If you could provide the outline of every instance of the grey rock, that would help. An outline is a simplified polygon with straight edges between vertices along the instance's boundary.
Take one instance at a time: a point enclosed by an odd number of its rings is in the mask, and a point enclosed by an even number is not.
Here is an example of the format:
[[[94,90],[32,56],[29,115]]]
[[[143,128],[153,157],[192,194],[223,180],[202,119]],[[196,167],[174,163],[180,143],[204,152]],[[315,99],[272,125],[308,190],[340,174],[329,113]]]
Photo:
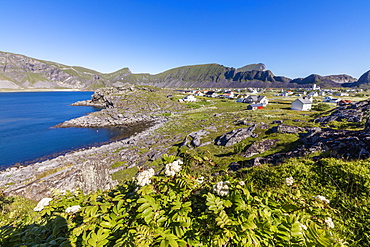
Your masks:
[[[274,122],[273,120],[271,124],[282,124],[283,122],[283,120],[274,120]]]
[[[189,134],[185,137],[183,141],[180,145],[181,146],[194,147],[198,147],[202,145],[201,140],[203,137],[209,134],[209,132],[205,130],[198,130],[200,131],[193,132]]]
[[[282,133],[287,134],[285,133],[292,134],[293,134],[301,132],[305,132],[306,130],[305,128],[294,126],[292,126],[281,124],[280,125],[272,127],[271,129],[272,133]]]
[[[246,150],[241,156],[246,157],[251,157],[255,155],[260,154],[274,147],[275,145],[278,141],[277,139],[266,139],[258,142],[256,142],[249,146]]]
[[[256,125],[253,125],[253,126],[246,128],[241,128],[234,130],[231,131],[225,134],[224,134],[215,140],[215,144],[218,145],[227,146],[225,147],[231,146],[244,140],[249,137],[254,137],[254,138],[258,136],[256,133],[253,133],[256,127]]]

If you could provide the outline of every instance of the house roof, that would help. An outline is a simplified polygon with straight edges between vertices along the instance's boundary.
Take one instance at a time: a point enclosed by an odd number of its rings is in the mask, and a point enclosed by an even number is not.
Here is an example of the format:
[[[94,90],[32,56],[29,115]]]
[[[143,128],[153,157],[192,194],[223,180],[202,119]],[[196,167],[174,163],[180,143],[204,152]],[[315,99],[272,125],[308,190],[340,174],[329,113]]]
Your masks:
[[[247,97],[247,99],[253,101],[258,102],[264,99],[265,98],[267,97],[264,96],[251,95]]]
[[[311,100],[307,98],[298,98],[297,100],[304,104],[312,104]]]
[[[248,106],[253,107],[262,107],[265,105],[261,104],[251,104]]]

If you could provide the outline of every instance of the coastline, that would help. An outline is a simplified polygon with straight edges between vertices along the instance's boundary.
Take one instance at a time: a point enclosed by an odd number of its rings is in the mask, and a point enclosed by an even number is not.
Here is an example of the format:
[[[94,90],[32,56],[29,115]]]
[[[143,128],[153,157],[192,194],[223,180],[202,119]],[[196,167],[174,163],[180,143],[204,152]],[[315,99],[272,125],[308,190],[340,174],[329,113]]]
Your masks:
[[[167,96],[173,94],[173,90],[160,90],[140,86],[129,86],[120,88],[105,88],[95,91],[90,100],[76,102],[72,105],[106,106],[102,110],[95,112],[57,124],[55,127],[96,128],[124,127],[129,128],[136,125],[151,125],[145,129],[132,134],[128,138],[88,148],[71,151],[43,161],[23,165],[13,166],[0,172],[0,187],[7,196],[17,195],[34,200],[39,200],[44,197],[50,197],[52,193],[51,189],[63,191],[81,189],[85,194],[93,191],[110,189],[118,183],[111,176],[116,172],[137,166],[142,166],[161,157],[175,143],[182,141],[182,134],[170,135],[163,135],[157,130],[171,119],[166,116],[187,110],[187,107],[173,100]]]
[[[0,88],[0,93],[4,92],[8,93],[13,92],[70,92],[85,91],[89,91],[93,92],[95,90],[90,90],[72,89],[53,89],[47,88],[43,89],[41,88],[29,89],[31,88],[23,89],[4,89]]]
[[[86,193],[100,189],[106,190],[111,188],[118,183],[112,180],[111,175],[115,172],[132,167],[143,161],[144,157],[128,147],[137,146],[144,147],[143,145],[152,133],[165,123],[163,119],[149,128],[126,139],[116,141],[98,146],[76,150],[60,155],[56,157],[24,166],[22,165],[10,167],[4,170],[0,171],[0,187],[6,195],[20,195],[27,198],[35,200],[39,200],[44,197],[51,195],[51,188],[63,191],[69,190],[73,191],[77,188],[81,189]],[[123,166],[112,168],[110,167],[118,160],[124,160],[127,162]]]

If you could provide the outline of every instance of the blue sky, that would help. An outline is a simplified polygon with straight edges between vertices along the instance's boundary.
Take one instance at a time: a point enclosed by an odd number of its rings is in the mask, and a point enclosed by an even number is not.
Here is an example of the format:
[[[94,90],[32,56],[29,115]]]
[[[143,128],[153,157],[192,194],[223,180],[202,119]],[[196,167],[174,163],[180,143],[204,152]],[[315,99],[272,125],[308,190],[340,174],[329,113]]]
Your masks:
[[[194,0],[160,1],[150,0],[112,0],[108,1],[96,0],[83,1],[79,0],[48,1],[38,0],[2,0],[0,7],[0,51],[10,52],[69,65],[81,66],[106,73],[113,72],[124,67],[129,67],[133,73],[148,73],[155,74],[176,67],[188,65],[215,63],[237,68],[252,63],[263,63],[276,75],[283,75],[291,78],[304,77],[314,73],[322,75],[339,74],[347,74],[357,78],[370,69],[370,0],[330,0],[312,1],[300,0],[293,1],[285,0],[214,0],[210,1]]]

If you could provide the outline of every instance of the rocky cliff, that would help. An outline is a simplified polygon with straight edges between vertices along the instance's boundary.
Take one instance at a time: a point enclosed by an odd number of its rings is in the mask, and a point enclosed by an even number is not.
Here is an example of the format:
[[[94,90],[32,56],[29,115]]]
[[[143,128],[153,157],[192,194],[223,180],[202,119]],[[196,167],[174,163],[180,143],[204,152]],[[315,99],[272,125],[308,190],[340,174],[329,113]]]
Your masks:
[[[325,87],[342,87],[344,83],[345,84],[353,83],[357,81],[356,78],[354,78],[348,75],[338,75],[322,76],[314,74],[312,74],[307,77],[303,78],[297,78],[290,81],[292,83],[301,84],[299,85],[306,84],[317,84],[318,86]]]
[[[95,71],[86,69],[81,67],[67,66],[60,64],[36,59],[20,55],[10,53],[0,52],[0,88],[10,88],[14,89],[31,88],[63,88],[84,89],[97,87],[105,85],[105,80],[103,80],[100,73]]]

